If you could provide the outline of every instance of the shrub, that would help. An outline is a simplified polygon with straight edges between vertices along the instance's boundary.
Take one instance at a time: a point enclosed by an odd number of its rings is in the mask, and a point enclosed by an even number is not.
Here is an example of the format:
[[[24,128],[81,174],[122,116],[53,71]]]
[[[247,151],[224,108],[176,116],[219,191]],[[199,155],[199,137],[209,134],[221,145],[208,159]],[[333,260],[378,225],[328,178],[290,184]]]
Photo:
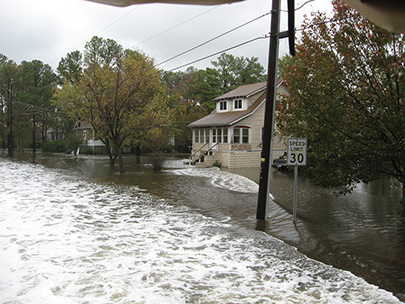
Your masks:
[[[162,170],[165,160],[165,159],[164,155],[159,153],[154,153],[156,154],[152,154],[152,167],[154,171],[158,171]]]
[[[212,166],[220,168],[222,167],[222,163],[217,160],[216,159]]]
[[[43,144],[42,146],[42,150],[43,152],[52,153],[65,152],[66,148],[65,143],[63,140],[59,140],[57,141],[49,141]]]

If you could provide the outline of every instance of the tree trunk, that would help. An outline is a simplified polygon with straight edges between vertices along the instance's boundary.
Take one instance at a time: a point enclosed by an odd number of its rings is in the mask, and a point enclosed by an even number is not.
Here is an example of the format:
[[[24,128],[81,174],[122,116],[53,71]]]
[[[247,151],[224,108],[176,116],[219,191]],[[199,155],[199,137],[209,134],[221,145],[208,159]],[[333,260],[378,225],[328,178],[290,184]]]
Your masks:
[[[14,153],[14,143],[13,124],[13,89],[11,85],[11,91],[9,97],[9,123],[8,146],[8,156],[9,158],[13,157]]]
[[[13,157],[14,153],[14,137],[12,133],[12,131],[10,131],[10,133],[8,135],[8,157],[11,158]]]
[[[120,169],[120,173],[123,174],[125,173],[124,162],[122,152],[123,151],[119,148],[117,152],[118,152],[118,156]]]
[[[36,118],[34,113],[33,118],[33,122],[32,139],[33,143],[32,141],[33,148],[32,146],[32,151],[35,156],[36,152],[36,131],[35,133],[36,129],[36,120],[35,120]]]
[[[42,128],[42,133],[41,131],[42,137],[42,144],[43,144],[47,141],[46,134],[47,127],[46,125],[45,118],[43,119]]]
[[[110,163],[110,167],[114,167],[115,166],[116,156],[113,154],[109,141],[107,141],[103,144],[105,144],[106,148],[109,158]]]
[[[114,167],[115,165],[116,157],[112,155],[110,157],[110,167]]]

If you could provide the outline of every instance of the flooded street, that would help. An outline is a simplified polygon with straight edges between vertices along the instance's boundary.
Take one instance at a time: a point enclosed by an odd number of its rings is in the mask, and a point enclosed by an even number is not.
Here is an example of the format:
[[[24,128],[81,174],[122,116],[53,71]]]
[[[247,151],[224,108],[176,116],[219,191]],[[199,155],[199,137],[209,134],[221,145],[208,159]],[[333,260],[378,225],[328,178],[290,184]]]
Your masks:
[[[255,221],[257,198],[257,172],[225,172],[217,168],[201,169],[184,166],[181,159],[168,159],[162,172],[153,172],[146,157],[129,157],[125,158],[127,173],[122,176],[108,167],[108,158],[95,156],[51,156],[37,155],[36,164],[28,162],[13,162],[0,157],[1,211],[0,224],[0,303],[401,303],[394,295],[384,289],[392,290],[399,296],[404,287],[404,237],[403,222],[398,220],[395,199],[400,191],[387,185],[363,186],[348,198],[336,198],[328,191],[314,188],[306,180],[301,180],[297,226],[293,225],[290,210],[292,203],[291,175],[274,171],[272,190],[276,203],[271,202],[268,222]],[[374,284],[367,283],[361,276]],[[381,202],[382,195],[387,201]]]

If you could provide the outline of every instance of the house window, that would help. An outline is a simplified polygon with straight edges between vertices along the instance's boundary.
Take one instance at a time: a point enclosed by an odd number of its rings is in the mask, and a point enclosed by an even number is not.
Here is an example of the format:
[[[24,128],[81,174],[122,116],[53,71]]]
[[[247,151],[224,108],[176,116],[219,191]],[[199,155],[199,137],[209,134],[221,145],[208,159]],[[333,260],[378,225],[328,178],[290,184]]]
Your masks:
[[[204,135],[204,129],[199,129],[200,141],[198,142],[203,143],[205,142]]]
[[[249,129],[245,128],[243,129],[242,130],[242,143],[249,143]]]
[[[205,143],[209,143],[210,133],[210,129],[205,129]]]
[[[234,128],[233,141],[233,142],[237,144],[244,143],[249,143],[249,128]]]
[[[226,111],[227,109],[227,101],[221,101],[220,104],[220,111]]]
[[[242,100],[243,99],[235,99],[234,102],[234,108],[235,110],[240,109],[242,109],[242,103],[243,105]]]
[[[194,139],[195,143],[198,143],[199,141],[199,129],[195,129],[194,132]]]
[[[227,133],[227,129],[225,128],[216,128],[218,129],[213,129],[213,138],[212,136],[213,143],[227,143],[227,138],[228,140]]]
[[[238,144],[239,142],[240,144],[240,130],[239,128],[235,128],[234,130],[233,137],[233,142]]]

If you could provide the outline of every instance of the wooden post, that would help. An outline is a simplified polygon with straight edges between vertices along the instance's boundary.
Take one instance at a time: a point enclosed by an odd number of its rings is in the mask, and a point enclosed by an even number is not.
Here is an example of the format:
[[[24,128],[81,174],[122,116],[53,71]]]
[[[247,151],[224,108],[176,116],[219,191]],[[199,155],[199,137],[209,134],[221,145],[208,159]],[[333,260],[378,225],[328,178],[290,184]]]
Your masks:
[[[263,140],[261,156],[261,163],[258,200],[257,213],[256,218],[262,220],[266,219],[269,198],[270,186],[270,180],[272,157],[273,136],[274,130],[274,119],[276,100],[277,72],[279,41],[278,35],[279,31],[279,20],[280,0],[272,0],[271,24],[268,67],[268,73],[266,93],[265,113],[264,122]]]

